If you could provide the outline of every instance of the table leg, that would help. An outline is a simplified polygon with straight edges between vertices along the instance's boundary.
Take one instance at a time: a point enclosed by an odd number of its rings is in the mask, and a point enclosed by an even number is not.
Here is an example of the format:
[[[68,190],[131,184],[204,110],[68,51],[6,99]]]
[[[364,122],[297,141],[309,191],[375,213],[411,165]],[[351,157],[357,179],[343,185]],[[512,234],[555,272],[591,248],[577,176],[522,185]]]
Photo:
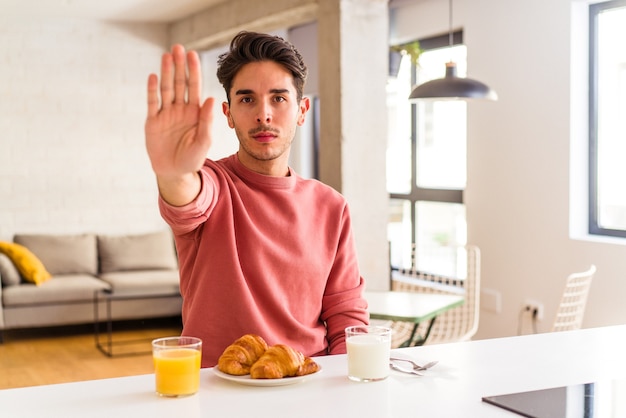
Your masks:
[[[109,297],[106,302],[107,320],[107,350],[106,354],[110,357],[114,356],[112,351],[113,349],[112,338],[112,327],[111,304],[111,300]]]
[[[94,339],[96,347],[99,348],[100,345],[99,340],[99,306],[98,291],[95,291],[94,294],[93,304],[94,310]]]
[[[430,322],[426,331],[426,332],[420,342],[419,345],[423,345],[427,340],[430,334],[436,319],[436,317],[433,317],[430,321]]]
[[[112,340],[112,327],[111,304],[110,298],[105,301],[106,311],[106,320],[107,324],[106,328],[107,332],[106,343],[106,347],[104,347],[101,341],[100,336],[99,304],[100,300],[99,296],[99,290],[94,293],[94,299],[93,303],[94,309],[94,337],[96,348],[109,357],[113,357],[112,348],[113,345]]]
[[[414,339],[417,332],[418,326],[419,328],[419,323],[415,323],[412,330],[410,335],[408,339],[403,342],[400,346],[401,348],[410,347],[413,340]]]
[[[405,347],[418,346],[424,345],[430,334],[432,329],[435,322],[436,316],[430,320],[426,331],[423,336],[417,335],[417,331],[420,323],[415,323],[408,339],[399,346],[403,348]]]

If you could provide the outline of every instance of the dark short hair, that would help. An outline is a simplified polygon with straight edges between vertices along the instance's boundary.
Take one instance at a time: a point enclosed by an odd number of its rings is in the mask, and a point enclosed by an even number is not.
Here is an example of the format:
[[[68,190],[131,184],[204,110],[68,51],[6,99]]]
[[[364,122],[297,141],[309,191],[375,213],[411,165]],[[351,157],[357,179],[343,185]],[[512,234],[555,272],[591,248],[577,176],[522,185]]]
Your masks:
[[[304,86],[307,74],[307,69],[302,57],[295,47],[290,43],[278,36],[254,32],[242,31],[231,40],[229,51],[219,55],[218,62],[217,76],[219,81],[225,89],[227,98],[230,104],[230,91],[234,77],[244,65],[252,62],[273,61],[281,65],[292,74],[298,100],[302,99]]]

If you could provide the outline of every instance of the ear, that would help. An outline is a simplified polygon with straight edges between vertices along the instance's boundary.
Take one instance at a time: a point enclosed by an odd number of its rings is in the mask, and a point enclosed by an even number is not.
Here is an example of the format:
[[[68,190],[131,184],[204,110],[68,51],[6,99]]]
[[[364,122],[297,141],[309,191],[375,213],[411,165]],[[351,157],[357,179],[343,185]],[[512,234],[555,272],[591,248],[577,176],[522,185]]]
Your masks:
[[[297,123],[298,126],[302,126],[304,123],[305,119],[305,115],[308,111],[310,108],[310,99],[307,97],[303,97],[300,102],[300,110]]]
[[[223,102],[222,105],[222,110],[224,114],[227,117],[228,125],[232,130],[234,128],[234,124],[231,113],[230,112],[230,108],[228,102]]]

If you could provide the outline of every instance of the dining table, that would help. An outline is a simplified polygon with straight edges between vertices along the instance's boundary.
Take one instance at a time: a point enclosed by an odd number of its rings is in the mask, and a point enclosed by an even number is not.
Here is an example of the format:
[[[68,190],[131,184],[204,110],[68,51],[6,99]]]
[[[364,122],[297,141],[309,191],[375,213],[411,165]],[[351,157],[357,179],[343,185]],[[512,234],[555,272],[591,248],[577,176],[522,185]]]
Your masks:
[[[521,415],[483,400],[507,394],[526,394],[545,389],[560,390],[561,395],[551,397],[564,405],[576,403],[569,396],[567,388],[603,382],[623,383],[626,375],[626,324],[572,331],[546,333],[394,349],[391,354],[420,362],[439,360],[436,365],[417,376],[391,370],[389,378],[376,382],[362,383],[349,380],[347,376],[347,356],[343,354],[314,357],[322,369],[317,373],[291,381],[267,382],[252,385],[249,380],[228,380],[218,375],[213,368],[201,369],[199,392],[191,396],[179,398],[163,398],[154,393],[154,374],[0,390],[0,417],[65,417],[149,417],[154,418],[263,417],[369,417],[376,418],[418,416],[423,417],[515,417]],[[584,416],[623,416],[626,401],[625,384],[616,384],[612,394],[596,393],[598,399],[591,407],[618,410],[612,415],[597,414]],[[524,404],[533,407],[537,401],[527,400]],[[563,413],[555,416],[577,417]]]
[[[407,322],[414,324],[407,340],[401,343],[402,347],[423,345],[426,341],[436,320],[437,316],[464,303],[464,296],[460,294],[449,294],[418,292],[368,290],[364,292],[364,296],[367,301],[371,319]],[[419,325],[424,322],[428,323],[422,336],[418,334]]]

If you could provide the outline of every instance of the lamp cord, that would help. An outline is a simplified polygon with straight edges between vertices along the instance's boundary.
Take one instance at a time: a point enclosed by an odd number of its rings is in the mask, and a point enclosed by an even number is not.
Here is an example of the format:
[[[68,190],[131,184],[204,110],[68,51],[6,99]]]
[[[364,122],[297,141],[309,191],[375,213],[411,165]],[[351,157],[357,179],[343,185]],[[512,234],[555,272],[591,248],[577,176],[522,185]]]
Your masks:
[[[453,43],[453,30],[452,25],[453,19],[452,0],[449,0],[449,46],[452,47]]]

